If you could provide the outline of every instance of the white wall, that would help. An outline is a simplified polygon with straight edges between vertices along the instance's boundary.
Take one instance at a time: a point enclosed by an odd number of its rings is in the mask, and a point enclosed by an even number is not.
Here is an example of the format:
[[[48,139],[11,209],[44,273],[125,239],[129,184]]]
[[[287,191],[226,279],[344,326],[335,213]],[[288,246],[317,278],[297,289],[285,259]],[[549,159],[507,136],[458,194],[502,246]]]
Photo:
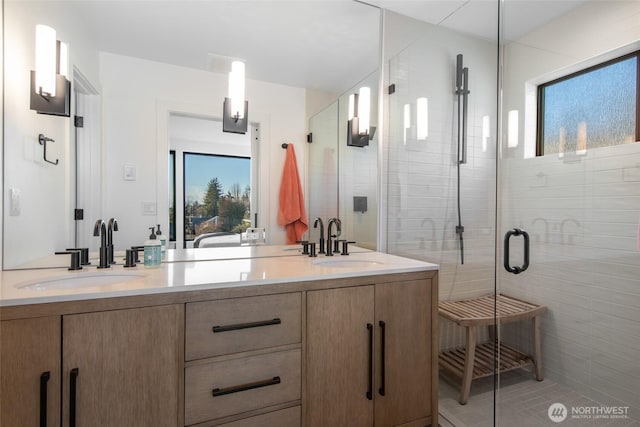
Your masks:
[[[103,101],[104,154],[106,177],[104,189],[106,211],[104,217],[117,217],[121,226],[115,242],[119,249],[144,241],[148,226],[161,222],[164,229],[168,229],[168,216],[167,201],[168,183],[165,168],[157,169],[158,159],[168,156],[166,129],[162,129],[162,117],[170,111],[177,111],[221,117],[222,105],[227,89],[227,77],[224,75],[105,53],[101,53],[100,60]],[[284,229],[277,225],[278,200],[280,183],[285,154],[281,147],[282,142],[294,142],[301,180],[306,176],[304,161],[306,154],[305,91],[301,89],[247,79],[246,94],[249,104],[249,119],[261,123],[260,163],[260,211],[259,224],[266,227],[270,244],[281,244],[285,242]],[[124,163],[135,164],[139,173],[137,181],[123,181],[121,168]],[[158,218],[142,215],[142,202],[158,200]]]
[[[3,268],[14,267],[31,259],[52,254],[55,250],[63,250],[73,243],[71,194],[64,190],[70,188],[74,166],[68,161],[69,157],[72,126],[70,118],[42,115],[30,110],[29,102],[30,70],[34,69],[35,24],[48,24],[57,30],[57,38],[69,45],[69,70],[76,66],[90,79],[97,79],[97,56],[91,53],[91,40],[82,27],[82,23],[59,11],[51,3],[6,1],[4,5],[5,22],[4,43],[5,101],[4,120],[4,200],[8,195],[8,189],[12,188],[20,190],[21,213],[17,216],[9,215],[9,204],[5,203],[3,211],[4,233]],[[37,141],[40,133],[57,141],[47,145],[47,157],[61,160],[56,167],[43,161],[43,149]]]
[[[504,148],[506,159],[503,163],[502,224],[504,230],[518,225],[530,231],[532,241],[530,270],[517,276],[502,273],[499,278],[500,291],[545,305],[549,308],[542,321],[543,360],[546,377],[570,385],[579,392],[605,405],[630,406],[636,417],[640,408],[638,356],[640,352],[640,217],[640,143],[617,146],[589,149],[585,157],[566,160],[554,155],[525,159],[522,142],[517,148]],[[591,65],[594,57],[618,47],[638,42],[640,38],[640,2],[593,1],[506,46],[505,61],[504,112],[517,108],[522,113],[525,107],[525,82]],[[526,348],[530,345],[527,325],[514,325],[506,329],[504,338]],[[519,141],[524,139],[523,121]]]

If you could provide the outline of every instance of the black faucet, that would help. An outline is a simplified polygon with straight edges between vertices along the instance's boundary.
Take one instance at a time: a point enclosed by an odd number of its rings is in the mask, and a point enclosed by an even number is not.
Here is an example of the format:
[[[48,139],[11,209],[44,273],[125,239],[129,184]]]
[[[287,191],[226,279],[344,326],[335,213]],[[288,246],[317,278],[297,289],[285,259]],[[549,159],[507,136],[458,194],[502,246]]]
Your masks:
[[[327,234],[327,247],[326,256],[333,256],[332,245],[332,237],[339,237],[341,233],[341,221],[335,217],[330,219],[328,223]],[[332,234],[332,225],[336,225],[336,234]]]
[[[107,229],[107,256],[109,264],[115,264],[114,255],[113,235],[113,231],[118,231],[118,224],[116,218],[112,218],[108,220]]]
[[[324,227],[322,219],[318,216],[314,221],[314,228],[317,228],[318,224],[320,224],[320,229],[319,248],[318,253],[323,254],[325,253],[325,244],[324,231]]]
[[[99,219],[95,223],[93,235],[96,236],[100,236],[101,240],[101,245],[99,249],[99,264],[98,268],[109,268],[110,266],[108,256],[107,231],[106,225],[103,220]]]

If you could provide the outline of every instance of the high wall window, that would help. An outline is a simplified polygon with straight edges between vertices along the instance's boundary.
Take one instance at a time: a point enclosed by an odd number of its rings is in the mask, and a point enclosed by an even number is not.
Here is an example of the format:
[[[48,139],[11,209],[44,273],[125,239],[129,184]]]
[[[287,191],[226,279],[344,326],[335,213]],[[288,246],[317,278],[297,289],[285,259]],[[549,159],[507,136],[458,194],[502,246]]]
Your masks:
[[[640,50],[538,86],[538,118],[536,155],[574,153],[583,154],[589,149],[629,143],[640,140],[639,96],[640,90]]]

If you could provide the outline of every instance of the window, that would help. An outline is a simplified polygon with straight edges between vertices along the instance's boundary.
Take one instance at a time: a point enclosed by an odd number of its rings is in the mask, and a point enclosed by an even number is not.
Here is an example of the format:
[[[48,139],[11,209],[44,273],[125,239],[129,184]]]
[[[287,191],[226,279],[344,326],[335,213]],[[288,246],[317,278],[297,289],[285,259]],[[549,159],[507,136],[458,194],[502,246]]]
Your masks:
[[[175,187],[176,183],[175,174],[175,151],[171,149],[169,157],[169,180],[170,178],[169,189],[169,241],[175,242],[176,238],[176,221],[175,216],[176,196]]]
[[[589,149],[629,143],[640,140],[639,117],[639,70],[640,50],[538,86],[538,119],[536,156],[570,153],[583,154]]]
[[[185,241],[191,241],[201,234],[220,232],[239,234],[251,226],[250,216],[251,208],[250,203],[251,159],[247,157],[239,157],[185,152],[183,156],[184,190],[184,233]]]

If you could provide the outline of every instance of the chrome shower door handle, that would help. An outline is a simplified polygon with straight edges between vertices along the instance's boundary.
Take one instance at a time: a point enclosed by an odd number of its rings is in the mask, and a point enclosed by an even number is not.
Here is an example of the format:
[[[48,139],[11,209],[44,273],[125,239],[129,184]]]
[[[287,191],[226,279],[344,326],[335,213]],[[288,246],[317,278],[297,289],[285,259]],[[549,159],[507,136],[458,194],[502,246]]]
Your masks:
[[[529,235],[526,231],[518,228],[514,228],[506,233],[504,239],[504,266],[507,271],[514,274],[519,274],[527,270],[529,263],[530,256],[529,245],[530,242]],[[524,261],[522,266],[511,267],[509,263],[510,247],[510,238],[513,236],[519,236],[522,235],[524,239]]]

